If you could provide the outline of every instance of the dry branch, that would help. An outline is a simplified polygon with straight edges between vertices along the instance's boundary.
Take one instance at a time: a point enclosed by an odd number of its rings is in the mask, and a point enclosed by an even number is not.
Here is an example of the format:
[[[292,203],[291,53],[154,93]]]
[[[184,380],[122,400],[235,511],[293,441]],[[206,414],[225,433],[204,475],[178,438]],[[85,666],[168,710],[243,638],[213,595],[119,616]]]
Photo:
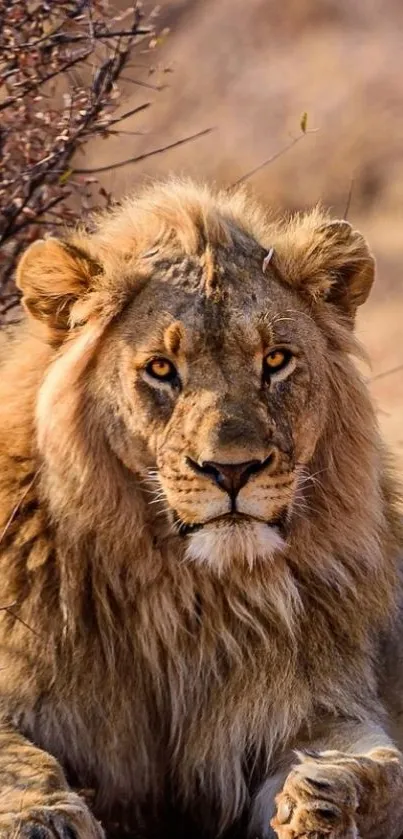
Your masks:
[[[152,29],[143,23],[137,1],[120,14],[112,10],[108,0],[59,0],[55,3],[44,0],[2,0],[0,11],[0,167],[0,323],[10,320],[10,314],[18,303],[18,296],[12,279],[18,257],[29,242],[71,218],[72,213],[67,200],[73,187],[84,204],[88,183],[87,177],[73,177],[72,159],[89,139],[98,134],[107,137],[125,119],[150,107],[147,102],[119,116],[115,116],[119,98],[118,83],[137,45],[144,47]]]

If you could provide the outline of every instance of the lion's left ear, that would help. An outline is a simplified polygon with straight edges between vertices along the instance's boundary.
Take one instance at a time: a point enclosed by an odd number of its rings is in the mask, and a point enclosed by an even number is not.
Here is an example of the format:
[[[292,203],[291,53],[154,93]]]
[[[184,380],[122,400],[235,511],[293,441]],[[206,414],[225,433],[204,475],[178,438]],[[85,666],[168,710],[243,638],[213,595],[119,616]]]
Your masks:
[[[289,221],[282,236],[275,245],[275,253],[278,257],[278,267],[284,280],[306,298],[318,302],[322,301],[333,304],[352,320],[358,306],[365,302],[373,284],[375,273],[375,260],[364,237],[345,220],[326,220],[320,210],[316,209],[310,213],[296,216]]]
[[[323,266],[328,277],[323,279],[322,295],[325,300],[335,305],[347,314],[354,316],[357,307],[365,302],[370,292],[375,276],[375,260],[364,237],[357,231],[353,229],[350,223],[344,220],[328,221],[318,229],[318,234],[321,240],[321,248],[323,260]]]

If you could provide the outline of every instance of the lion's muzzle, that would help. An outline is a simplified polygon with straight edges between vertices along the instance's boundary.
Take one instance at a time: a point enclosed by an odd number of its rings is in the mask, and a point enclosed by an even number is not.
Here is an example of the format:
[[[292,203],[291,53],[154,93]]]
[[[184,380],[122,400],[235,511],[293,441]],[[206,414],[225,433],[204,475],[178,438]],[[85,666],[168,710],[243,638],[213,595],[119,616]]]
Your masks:
[[[239,492],[246,484],[252,475],[256,475],[260,473],[264,470],[273,470],[276,460],[276,452],[274,448],[263,460],[254,459],[245,462],[225,463],[221,463],[213,461],[204,461],[200,464],[188,457],[186,459],[187,464],[196,473],[204,476],[213,481],[216,485],[230,496],[231,502],[231,512],[236,512],[236,499]]]

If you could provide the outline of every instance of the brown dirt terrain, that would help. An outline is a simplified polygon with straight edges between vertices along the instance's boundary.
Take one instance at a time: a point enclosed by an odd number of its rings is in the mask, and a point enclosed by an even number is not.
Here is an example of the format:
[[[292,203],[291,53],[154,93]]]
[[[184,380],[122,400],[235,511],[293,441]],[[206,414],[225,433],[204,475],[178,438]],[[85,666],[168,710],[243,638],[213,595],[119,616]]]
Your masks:
[[[403,4],[398,0],[366,0],[365,4],[342,0],[178,0],[163,0],[158,21],[159,29],[169,25],[172,30],[155,52],[130,70],[133,77],[147,84],[166,86],[160,92],[127,83],[124,111],[146,100],[154,102],[152,108],[124,124],[126,130],[147,132],[142,136],[123,135],[105,142],[97,141],[88,146],[86,157],[76,165],[96,167],[131,157],[213,125],[214,131],[208,136],[145,161],[99,175],[102,184],[116,196],[123,194],[141,177],[159,175],[173,171],[216,180],[219,184],[230,184],[298,136],[301,113],[308,112],[308,127],[317,129],[249,181],[260,196],[276,209],[300,209],[321,201],[337,216],[344,216],[352,179],[353,186],[348,218],[368,236],[379,264],[378,280],[371,299],[359,316],[358,330],[372,360],[372,391],[379,408],[379,420],[403,467],[403,288],[400,265],[403,260],[403,76],[400,70],[403,27]]]

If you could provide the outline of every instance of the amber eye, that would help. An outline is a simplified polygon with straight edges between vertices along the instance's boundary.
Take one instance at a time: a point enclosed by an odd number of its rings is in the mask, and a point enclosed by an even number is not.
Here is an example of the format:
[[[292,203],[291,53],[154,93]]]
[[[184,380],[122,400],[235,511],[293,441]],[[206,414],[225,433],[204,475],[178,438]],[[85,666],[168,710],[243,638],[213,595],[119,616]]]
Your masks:
[[[274,374],[278,373],[287,367],[292,358],[292,353],[286,349],[275,349],[266,354],[264,361],[264,373],[267,378]]]
[[[145,368],[146,372],[152,377],[161,381],[168,382],[175,380],[178,376],[176,368],[172,362],[164,358],[154,358],[148,362]]]

